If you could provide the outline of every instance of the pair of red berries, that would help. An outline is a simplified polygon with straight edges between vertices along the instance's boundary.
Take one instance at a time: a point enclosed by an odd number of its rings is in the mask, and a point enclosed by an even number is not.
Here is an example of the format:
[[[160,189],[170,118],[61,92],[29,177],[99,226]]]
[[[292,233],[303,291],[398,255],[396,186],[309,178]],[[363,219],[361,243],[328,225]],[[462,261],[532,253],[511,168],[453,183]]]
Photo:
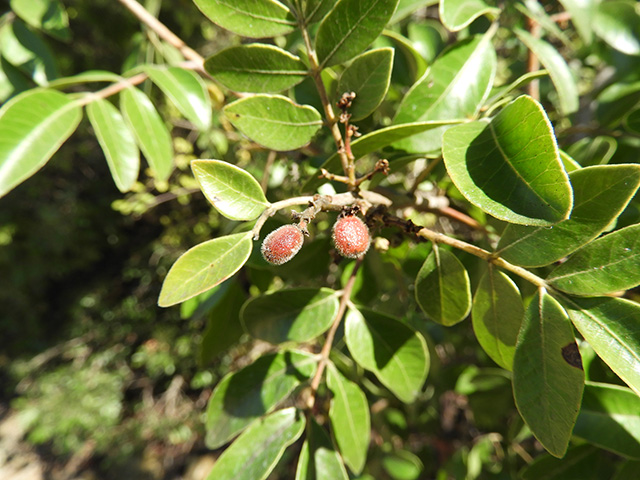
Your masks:
[[[337,251],[343,256],[350,258],[360,258],[367,252],[370,242],[370,236],[368,228],[361,219],[353,215],[339,217],[333,227],[332,232],[333,242]],[[292,259],[298,252],[303,245],[304,235],[301,227],[295,224],[290,224],[278,228],[266,236],[262,245],[261,252],[266,261],[275,265],[280,265]]]

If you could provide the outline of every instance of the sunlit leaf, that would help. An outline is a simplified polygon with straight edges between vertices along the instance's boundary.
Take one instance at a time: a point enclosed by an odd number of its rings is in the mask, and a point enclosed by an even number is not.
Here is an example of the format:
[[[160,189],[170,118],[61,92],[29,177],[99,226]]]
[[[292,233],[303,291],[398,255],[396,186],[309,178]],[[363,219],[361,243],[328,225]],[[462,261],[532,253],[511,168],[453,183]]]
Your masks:
[[[38,85],[45,86],[59,75],[55,57],[47,44],[20,19],[16,19],[0,27],[0,44],[2,48],[2,58],[9,63],[26,74]]]
[[[13,11],[25,21],[32,26],[42,30],[56,38],[65,41],[71,38],[67,13],[63,5],[57,0],[11,0],[10,4]]]
[[[310,423],[307,428],[307,437],[302,447],[296,471],[295,480],[348,480],[348,475],[343,464],[340,456],[333,446],[331,440],[325,430],[312,419],[310,419]]]
[[[612,1],[600,2],[597,6],[592,25],[594,32],[612,47],[617,50],[629,55],[640,55],[640,20],[640,16],[635,7],[634,2],[625,0],[619,1]]]
[[[451,31],[458,31],[469,25],[477,18],[483,15],[487,15],[491,18],[495,18],[500,13],[500,9],[488,6],[483,0],[441,0],[439,6],[439,12],[442,23]]]

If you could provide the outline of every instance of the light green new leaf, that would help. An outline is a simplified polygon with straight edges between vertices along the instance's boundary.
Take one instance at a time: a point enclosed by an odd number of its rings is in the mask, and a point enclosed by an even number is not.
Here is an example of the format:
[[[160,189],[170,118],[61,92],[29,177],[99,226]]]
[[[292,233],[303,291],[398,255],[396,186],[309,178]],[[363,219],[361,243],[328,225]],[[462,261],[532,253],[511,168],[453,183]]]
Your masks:
[[[496,18],[500,13],[500,9],[488,6],[483,0],[441,0],[439,6],[439,14],[442,22],[449,31],[458,31],[464,28],[470,24],[477,18],[483,15],[487,15],[492,19]]]
[[[358,385],[345,378],[331,362],[327,370],[327,384],[333,395],[329,412],[333,433],[343,459],[353,473],[360,474],[365,465],[370,439],[370,418],[368,402],[365,395]]]
[[[241,313],[241,318],[246,331],[255,338],[277,344],[291,341],[300,342],[310,341],[325,332],[332,324],[338,311],[339,303],[337,291],[327,288],[296,288],[282,290],[252,298],[244,306]]]
[[[515,32],[518,37],[534,54],[548,71],[552,81],[557,91],[562,113],[566,115],[577,111],[579,104],[578,86],[565,60],[552,45],[542,39],[536,38],[527,32],[516,28]]]
[[[320,24],[317,34],[315,46],[319,61],[323,68],[342,63],[354,57],[366,49],[380,34],[391,18],[399,0],[340,0]]]
[[[465,319],[470,312],[471,306],[470,280],[466,270],[458,258],[450,251],[439,248],[435,243],[431,252],[426,259],[417,276],[415,286],[416,300],[423,311],[431,320],[446,326],[451,326]]]
[[[457,43],[441,54],[422,77],[406,94],[393,121],[395,125],[407,123],[440,120],[465,119],[475,117],[491,89],[496,69],[496,54],[491,42],[491,33],[480,36],[474,36]],[[413,153],[427,153],[439,150],[442,143],[442,135],[447,126],[417,135],[395,143],[393,147]]]
[[[206,423],[207,434],[206,439],[207,446],[212,449],[222,446],[257,419],[270,412],[304,381],[310,378],[315,372],[318,359],[314,356],[304,352],[282,350],[277,353],[264,355],[248,366],[236,372],[228,374],[219,382],[209,400]]]
[[[580,295],[602,295],[628,289],[640,284],[640,225],[632,225],[598,239],[579,250],[575,253],[564,263],[551,272],[547,279],[552,286],[568,293]]]
[[[574,298],[562,300],[574,325],[597,354],[636,394],[640,396],[640,306],[636,303],[623,299],[607,297],[603,298]]]
[[[254,177],[243,169],[229,163],[218,160],[204,160],[200,159],[191,161],[191,166],[195,177],[199,184],[205,196],[220,213],[226,217],[233,220],[247,221],[255,219],[270,205],[266,198],[260,185]]]
[[[99,143],[105,155],[113,179],[118,189],[122,192],[129,191],[138,177],[140,165],[139,151],[133,135],[124,121],[122,116],[116,107],[108,101],[103,99],[95,99],[86,107],[87,115],[94,130]]]
[[[352,309],[346,315],[345,339],[350,352],[355,361],[364,368],[372,372],[380,382],[405,403],[410,403],[414,401],[420,392],[427,374],[429,365],[429,358],[426,342],[423,336],[405,324],[391,317],[368,310],[361,311]]]
[[[4,104],[0,110],[0,197],[28,178],[45,165],[50,158],[76,129],[82,117],[82,109],[65,95],[56,91],[39,89],[33,89],[19,95]]]
[[[213,239],[202,243],[185,252],[173,265],[165,278],[160,294],[158,304],[162,307],[167,307],[182,302],[211,288],[230,277],[242,267],[249,257],[253,246],[252,237],[252,232],[243,232]]]
[[[471,313],[474,332],[478,341],[486,353],[499,365],[507,370],[511,371],[517,338],[524,314],[524,307],[520,293],[514,282],[506,275],[489,264],[488,272],[482,277],[475,294]]]
[[[572,329],[571,323],[561,305],[541,289],[531,302],[526,312],[516,347],[513,366],[513,389],[516,405],[522,417],[536,437],[549,453],[557,457],[563,457],[567,449],[578,413],[583,390],[585,377],[579,352]]]
[[[583,396],[581,409],[574,429],[573,434],[586,440],[590,443],[623,456],[640,460],[640,397],[631,390],[622,386],[599,383],[587,382]]]
[[[206,60],[204,66],[213,78],[229,89],[240,92],[267,93],[277,93],[294,86],[303,81],[307,76],[307,68],[299,58],[284,50],[271,45],[261,44],[251,44],[231,47],[221,51]]]
[[[533,225],[550,225],[568,218],[572,208],[573,198],[570,182],[561,161],[551,125],[541,105],[529,96],[521,96],[506,106],[490,123],[479,121],[460,125],[452,128],[443,134],[443,156],[448,173],[460,192],[472,203],[496,218],[513,223]]]
[[[257,420],[228,448],[221,455],[216,461],[213,467],[206,480],[266,480],[287,447],[296,441],[304,431],[305,417],[293,407],[290,407],[273,413],[263,419]]]
[[[173,150],[171,136],[164,123],[150,99],[141,91],[133,86],[121,92],[121,108],[128,126],[134,134],[138,144],[149,164],[156,178],[161,181],[166,181],[169,177],[173,168]]]
[[[459,124],[463,120],[450,120],[448,121],[441,121],[410,123],[382,128],[362,136],[353,141],[351,145],[353,155],[356,160],[368,154],[381,149],[396,141],[428,130],[435,129],[440,127]],[[341,167],[340,158],[337,152],[328,158],[321,166],[331,172],[337,172]],[[320,179],[315,175],[308,180],[302,187],[301,191],[314,191],[319,186],[323,184],[326,180]]]
[[[71,38],[69,27],[68,17],[63,5],[57,0],[11,0],[10,4],[13,11],[26,22],[32,26],[44,31],[57,39],[65,41]]]
[[[295,29],[297,24],[290,10],[277,0],[194,0],[194,2],[204,15],[216,24],[228,30],[243,36],[254,38],[272,37],[289,33]]]
[[[499,242],[496,253],[509,262],[526,267],[542,266],[555,262],[576,250],[602,233],[612,221],[616,219],[633,197],[640,185],[640,165],[606,165],[589,167],[573,171],[569,175],[574,194],[574,206],[570,218],[550,227],[530,227],[518,225],[508,225]]]
[[[389,87],[393,62],[393,48],[382,48],[369,51],[356,57],[351,64],[342,74],[339,81],[337,92],[338,96],[345,92],[355,92],[356,96],[349,111],[352,115],[351,119],[355,121],[367,117],[378,107],[383,100]]]
[[[149,66],[144,69],[151,79],[174,104],[181,113],[200,130],[206,130],[211,126],[212,112],[211,101],[205,84],[194,72],[177,67],[162,68]]]
[[[608,1],[599,3],[596,10],[593,20],[592,27],[595,33],[613,48],[628,55],[640,55],[640,16],[633,1],[621,0],[623,1]]]
[[[296,471],[295,480],[348,480],[349,478],[339,454],[334,448],[330,438],[324,429],[311,418],[307,428],[307,437],[302,447]]]
[[[282,151],[294,150],[308,144],[322,125],[322,120],[318,111],[310,106],[296,104],[288,98],[280,95],[266,95],[262,94],[240,99],[226,106],[224,112],[232,124],[248,137],[267,148]]]

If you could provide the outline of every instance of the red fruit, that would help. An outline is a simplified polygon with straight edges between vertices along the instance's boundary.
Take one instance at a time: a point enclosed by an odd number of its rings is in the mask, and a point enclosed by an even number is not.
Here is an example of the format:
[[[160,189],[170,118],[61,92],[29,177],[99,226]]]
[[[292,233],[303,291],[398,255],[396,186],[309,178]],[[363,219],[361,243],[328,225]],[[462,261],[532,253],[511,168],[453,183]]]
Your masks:
[[[355,216],[346,216],[338,219],[334,225],[332,238],[336,248],[341,255],[350,258],[357,258],[361,257],[367,252],[370,242],[370,237],[368,228],[361,219]]]
[[[291,224],[282,226],[268,234],[264,240],[261,248],[261,252],[265,260],[270,263],[276,265],[280,265],[289,261],[298,253],[303,244],[304,238],[302,230],[296,224]]]

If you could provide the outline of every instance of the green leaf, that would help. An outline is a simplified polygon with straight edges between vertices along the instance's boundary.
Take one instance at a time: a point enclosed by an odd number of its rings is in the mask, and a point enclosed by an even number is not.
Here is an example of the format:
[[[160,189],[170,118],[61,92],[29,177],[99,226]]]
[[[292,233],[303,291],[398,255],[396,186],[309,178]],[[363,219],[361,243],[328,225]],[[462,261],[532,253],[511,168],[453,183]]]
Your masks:
[[[528,84],[534,80],[547,76],[549,74],[547,70],[538,70],[533,72],[529,72],[519,77],[507,86],[494,89],[493,94],[486,102],[486,106],[492,106],[499,103],[500,100],[509,96],[513,92]]]
[[[496,218],[513,223],[533,225],[549,225],[568,218],[572,208],[573,198],[569,179],[563,167],[551,125],[541,105],[528,96],[522,96],[509,104],[489,123],[482,121],[472,122],[454,127],[443,134],[443,156],[448,173],[459,190],[470,202]]]
[[[441,120],[464,119],[475,117],[491,89],[496,69],[496,54],[491,42],[490,34],[468,38],[455,44],[440,55],[420,80],[406,94],[393,121],[395,125],[408,123]],[[394,147],[411,153],[432,152],[440,149],[442,142],[442,135],[447,126],[411,137],[395,143]]]
[[[270,204],[267,200],[260,185],[254,177],[243,169],[229,163],[218,160],[204,160],[200,159],[191,161],[193,173],[205,196],[220,213],[230,219],[244,221],[256,219]]]
[[[419,457],[406,450],[397,450],[390,453],[387,453],[382,456],[381,462],[384,469],[394,480],[419,480],[420,476],[424,469],[424,467]]]
[[[28,178],[45,165],[50,158],[76,129],[82,117],[82,109],[65,95],[52,90],[34,89],[18,95],[3,105],[0,111],[0,197]]]
[[[640,225],[632,225],[598,239],[574,253],[566,262],[560,265],[547,276],[547,281],[554,287],[568,293],[580,295],[602,295],[628,289],[640,285]]]
[[[636,394],[640,395],[640,331],[638,327],[640,323],[640,306],[636,303],[623,299],[604,297],[606,298],[579,298],[563,299],[563,303],[568,312],[571,319],[577,329],[598,355]]]
[[[306,66],[301,62],[299,58],[284,50],[271,45],[261,44],[250,44],[230,47],[208,58],[203,65],[213,78],[229,89],[240,92],[269,93],[277,93],[294,86],[303,81],[308,75]]]
[[[288,98],[280,95],[255,95],[238,100],[226,106],[224,112],[233,125],[248,137],[267,148],[275,150],[284,151],[297,149],[309,143],[322,125],[322,119],[317,110],[310,106],[296,104]]]
[[[317,424],[315,420],[311,418],[307,428],[307,438],[304,443],[301,451],[296,472],[295,480],[348,480],[348,476],[338,452],[336,452],[328,435],[322,427]]]
[[[569,175],[574,194],[574,206],[570,218],[551,227],[529,227],[517,225],[508,225],[504,231],[497,247],[496,254],[510,262],[525,267],[543,266],[554,262],[573,252],[603,232],[611,222],[617,218],[632,198],[640,185],[640,167],[636,165],[606,165],[589,167],[573,171]]]
[[[615,474],[610,480],[627,480],[632,478],[636,478],[640,477],[640,461],[635,461],[629,460],[620,463],[617,468]],[[598,480],[603,477],[601,477],[594,480]]]
[[[316,357],[305,352],[281,350],[277,353],[264,355],[250,365],[236,372],[228,374],[219,382],[210,398],[207,411],[206,427],[207,431],[206,443],[209,448],[214,449],[222,446],[257,419],[270,412],[304,381],[308,380],[315,372],[318,361]]]
[[[515,8],[539,25],[543,31],[544,36],[544,31],[559,40],[568,48],[572,50],[576,48],[567,36],[546,11],[544,6],[543,6],[536,0],[523,0],[523,4],[516,4]]]
[[[403,402],[410,403],[416,399],[420,392],[427,374],[429,365],[429,357],[426,343],[423,336],[405,324],[391,317],[369,310],[360,311],[355,309],[350,309],[346,315],[345,339],[350,352],[355,361],[364,368],[372,372],[378,380]]]
[[[411,86],[416,80],[424,75],[427,69],[428,65],[427,61],[417,49],[416,44],[408,38],[398,33],[391,30],[385,29],[382,34],[391,41],[393,49],[399,51],[399,56],[396,62],[394,58],[394,64],[398,63],[399,65],[407,64],[400,68],[396,68],[392,75],[392,79],[396,80],[401,77],[403,82]],[[416,25],[410,22],[409,26]]]
[[[239,270],[248,259],[252,249],[252,232],[243,232],[209,240],[193,247],[182,255],[173,265],[169,271],[164,281],[158,303],[162,307],[167,307],[182,302],[207,290],[227,279]]]
[[[397,22],[405,18],[414,12],[421,8],[423,8],[437,4],[439,0],[400,0],[392,18],[389,23],[392,24]]]
[[[549,455],[541,455],[535,458],[534,461],[525,467],[518,478],[525,480],[566,480],[570,479],[581,480],[601,480],[608,477],[611,470],[607,468],[603,469],[603,464],[602,459],[597,449],[589,445],[583,445],[569,448],[565,456],[561,459],[553,457]]]
[[[10,4],[13,11],[26,22],[32,26],[44,31],[57,39],[65,41],[70,39],[71,35],[69,29],[68,17],[63,5],[57,0],[11,0]]]
[[[252,424],[216,461],[206,480],[264,480],[268,477],[287,447],[296,441],[304,431],[305,417],[293,407],[290,407],[276,412]]]
[[[133,133],[156,178],[161,181],[166,181],[169,177],[173,168],[173,150],[171,136],[164,123],[150,99],[139,89],[133,87],[121,91],[121,108],[127,124]]]
[[[600,0],[560,0],[560,2],[571,16],[571,20],[575,27],[578,33],[582,38],[586,45],[590,45],[593,38],[593,26],[595,11]]]
[[[383,100],[389,87],[393,62],[394,51],[390,48],[382,48],[369,51],[356,57],[351,64],[341,75],[338,85],[338,96],[345,92],[356,92],[356,97],[349,111],[352,115],[351,119],[354,121],[362,119],[373,113]]]
[[[246,331],[255,338],[277,344],[291,341],[298,342],[307,342],[322,334],[332,325],[338,311],[339,304],[337,291],[327,288],[296,288],[281,290],[252,298],[244,306],[241,313],[241,318]]]
[[[585,386],[581,409],[574,429],[573,434],[584,439],[592,444],[626,457],[640,459],[640,397],[628,388],[608,384],[588,382]]]
[[[365,465],[370,439],[370,418],[368,402],[364,393],[358,385],[345,378],[332,363],[328,363],[327,373],[327,384],[333,395],[329,414],[335,439],[345,463],[353,473],[360,474]]]
[[[118,189],[122,192],[126,192],[130,190],[138,177],[140,165],[139,151],[132,133],[124,121],[122,116],[116,107],[107,100],[97,98],[86,107],[87,115],[94,130],[99,143],[105,155],[113,179]]]
[[[304,16],[308,23],[312,23],[320,21],[324,18],[335,5],[337,2],[337,0],[306,0],[305,5]]]
[[[181,113],[200,130],[208,130],[211,124],[212,114],[212,110],[210,98],[205,84],[196,74],[191,71],[176,67],[163,68],[146,66],[144,70],[151,79],[174,104]]]
[[[628,55],[640,55],[640,16],[635,7],[635,2],[631,1],[606,1],[598,4],[592,25],[594,32],[612,47],[617,50]]]
[[[75,85],[84,83],[105,82],[117,82],[123,79],[121,76],[112,72],[101,70],[88,70],[73,76],[58,78],[47,83],[49,88],[53,88],[60,89]]]
[[[315,45],[318,58],[322,68],[342,63],[354,57],[366,49],[380,34],[391,18],[399,0],[340,0],[323,20],[319,27]]]
[[[487,15],[492,19],[496,18],[500,13],[500,8],[490,7],[482,0],[441,0],[439,6],[439,14],[442,22],[449,31],[459,31],[471,24],[477,18],[483,15]]]
[[[560,304],[541,289],[531,302],[526,312],[516,347],[513,366],[513,389],[516,405],[522,417],[536,437],[549,453],[559,458],[565,455],[578,413],[584,385],[584,376],[580,355],[569,319]]]
[[[483,276],[477,288],[473,301],[472,312],[471,311],[474,332],[478,341],[486,353],[499,365],[507,370],[511,371],[513,366],[513,359],[518,334],[524,315],[524,307],[520,293],[514,282],[506,275],[489,264],[487,273]]]
[[[20,19],[16,19],[0,28],[0,44],[2,48],[2,57],[11,64],[28,75],[36,84],[44,86],[51,80],[58,76],[58,71],[54,55],[46,43],[42,40],[40,36],[33,32]]]
[[[518,37],[534,54],[540,61],[543,66],[547,69],[558,94],[561,111],[565,116],[578,110],[579,102],[578,86],[565,60],[552,45],[541,39],[534,37],[525,31],[516,28],[515,32]]]
[[[640,107],[628,113],[624,119],[624,126],[630,131],[636,134],[640,134]],[[610,137],[603,137],[606,138],[612,138]]]
[[[457,257],[452,252],[440,248],[435,243],[431,252],[426,259],[417,276],[415,284],[415,293],[417,302],[425,314],[432,320],[446,326],[451,326],[465,319],[471,310],[471,302],[470,281],[467,271]]]
[[[219,26],[240,35],[253,38],[259,38],[272,37],[289,33],[295,29],[297,24],[290,10],[277,0],[193,0],[202,13]]]
[[[429,130],[449,125],[454,125],[459,124],[462,120],[451,120],[447,121],[441,121],[412,123],[387,127],[376,130],[370,133],[366,134],[352,142],[351,146],[353,155],[356,160],[370,153],[374,152],[383,148],[398,140]],[[321,166],[331,172],[337,172],[341,168],[340,157],[336,152],[328,158]],[[317,175],[309,179],[302,187],[301,191],[314,191],[319,186],[323,184],[326,180],[317,178]]]
[[[613,137],[601,135],[594,137],[584,137],[567,147],[567,153],[577,161],[582,166],[601,165],[608,164],[615,153],[617,148],[617,141]]]

